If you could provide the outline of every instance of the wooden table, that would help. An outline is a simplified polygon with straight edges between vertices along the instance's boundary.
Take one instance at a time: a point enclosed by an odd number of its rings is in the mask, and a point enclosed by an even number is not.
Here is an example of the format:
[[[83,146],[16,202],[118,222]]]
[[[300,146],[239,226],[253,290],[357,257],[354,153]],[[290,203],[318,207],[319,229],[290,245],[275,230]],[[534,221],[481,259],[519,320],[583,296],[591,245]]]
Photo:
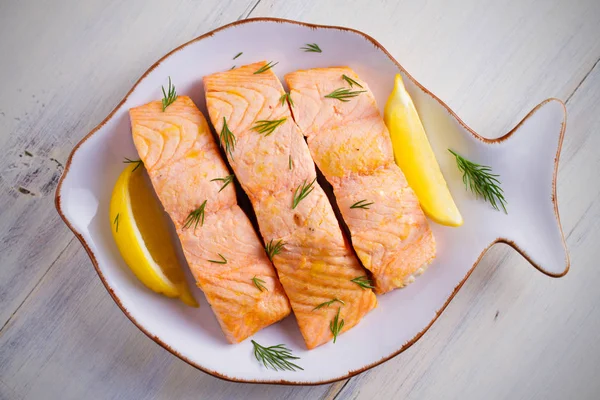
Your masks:
[[[116,1],[33,0],[0,2],[0,260],[0,399],[204,398],[209,399],[328,399],[455,398],[484,399],[509,398],[572,399],[597,398],[600,394],[600,267],[600,88],[600,2],[596,0],[465,0],[462,7],[443,0],[397,1],[154,0]],[[70,149],[112,110],[142,73],[167,51],[201,34],[233,21],[259,15],[354,27],[375,37],[422,83],[445,101],[476,131],[493,138],[512,128],[532,107],[547,97],[557,97],[567,102],[568,122],[558,176],[559,209],[572,260],[571,270],[562,280],[545,277],[507,246],[498,245],[489,252],[436,324],[412,348],[386,363],[356,377],[330,385],[311,387],[252,385],[225,382],[195,370],[155,344],[127,320],[104,289],[82,247],[59,218],[54,208],[54,191]]]

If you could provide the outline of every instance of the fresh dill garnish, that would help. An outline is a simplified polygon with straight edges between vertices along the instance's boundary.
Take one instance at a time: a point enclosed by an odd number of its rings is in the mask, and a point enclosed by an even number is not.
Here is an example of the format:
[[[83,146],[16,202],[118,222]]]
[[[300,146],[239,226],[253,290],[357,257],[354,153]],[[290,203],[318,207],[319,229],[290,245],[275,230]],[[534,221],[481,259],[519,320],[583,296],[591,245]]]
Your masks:
[[[171,78],[169,76],[168,87],[166,93],[163,85],[161,88],[162,88],[163,96],[164,96],[162,100],[162,111],[164,112],[168,106],[172,104],[177,98],[175,87],[171,82]]]
[[[491,167],[475,163],[466,159],[450,149],[447,150],[454,155],[456,159],[458,169],[463,173],[463,182],[468,189],[478,197],[482,197],[486,201],[490,203],[494,209],[498,210],[501,206],[503,210],[507,214],[506,205],[506,201],[501,187],[501,183],[498,179],[499,175],[492,173]]]
[[[219,253],[218,254],[221,259],[222,260],[208,260],[209,262],[219,264],[227,264],[227,260],[224,256]]]
[[[236,68],[236,65],[234,65],[229,69],[232,70]]]
[[[229,185],[233,180],[235,176],[233,175],[229,175],[223,178],[216,178],[211,180],[211,182],[215,181],[219,181],[223,183],[222,187],[220,188],[219,192],[221,191]]]
[[[311,182],[309,184],[305,179],[304,181],[301,185],[297,187],[294,193],[293,200],[292,209],[295,209],[299,202],[305,198],[313,191],[316,178]]]
[[[292,158],[290,154],[289,157],[289,170],[292,170],[293,165],[292,162]]]
[[[140,159],[136,160],[132,160],[128,158],[125,158],[123,162],[123,163],[130,164],[137,164],[132,171],[133,172],[139,168],[143,163]]]
[[[319,309],[323,307],[327,307],[331,305],[336,302],[338,302],[342,304],[343,305],[345,305],[345,302],[339,299],[335,298],[331,300],[320,304],[316,306],[313,310],[314,311]]]
[[[117,214],[113,222],[113,223],[116,227],[116,230],[114,231],[118,232],[119,223],[119,219],[120,213],[117,213]]]
[[[361,287],[363,289],[373,289],[372,283],[368,278],[367,276],[359,276],[359,277],[352,279],[351,282],[355,283]]]
[[[348,102],[349,100],[348,99],[358,96],[361,93],[366,92],[366,90],[356,91],[352,91],[351,89],[347,88],[339,88],[329,94],[323,97],[336,99],[343,102]]]
[[[254,347],[254,354],[257,360],[263,364],[267,369],[271,368],[276,371],[279,370],[285,370],[294,371],[298,369],[303,371],[303,368],[289,361],[290,360],[296,360],[301,358],[293,356],[291,350],[287,348],[283,343],[275,346],[265,347],[252,340],[251,341]]]
[[[375,203],[373,202],[368,202],[368,200],[364,199],[357,202],[350,206],[351,209],[361,208],[364,209],[369,209],[369,206]]]
[[[332,332],[333,336],[333,343],[335,343],[338,336],[344,325],[344,320],[339,320],[340,313],[340,309],[339,307],[337,313],[334,318],[330,323],[330,331]]]
[[[363,88],[363,86],[353,79],[344,74],[343,73],[342,78],[351,86],[349,87],[353,87],[353,85],[357,85],[358,87]]]
[[[241,56],[243,53],[244,52],[240,52],[234,56],[233,59],[234,60]]]
[[[196,229],[199,222],[202,226],[204,222],[205,213],[205,209],[207,201],[206,199],[199,207],[191,212],[188,216],[183,226],[183,230],[184,229],[188,228],[194,225],[194,229]]]
[[[281,253],[281,251],[286,243],[281,240],[279,240],[275,243],[273,243],[273,239],[268,243],[266,243],[265,248],[265,250],[270,260],[272,261],[274,256]]]
[[[256,121],[256,124],[251,128],[261,134],[265,134],[265,136],[269,136],[277,127],[284,123],[288,119],[285,117],[278,120],[268,121],[270,120],[260,120]]]
[[[252,281],[257,288],[262,292],[263,290],[268,291],[268,290],[264,285],[265,281],[254,276],[252,279]]]
[[[259,74],[264,72],[272,68],[279,63],[277,62],[273,63],[271,60],[270,62],[259,69],[252,74]]]
[[[223,117],[223,126],[219,137],[220,137],[221,144],[227,154],[228,153],[233,158],[232,152],[235,147],[236,142],[236,138],[234,134],[230,131],[227,125],[226,119],[227,118]]]
[[[291,107],[294,107],[294,103],[292,99],[291,98],[290,93],[285,92],[279,99],[280,103],[281,101],[281,106],[284,106],[286,102],[286,100],[289,102]]]
[[[301,47],[301,50],[303,50],[306,52],[315,52],[322,53],[322,51],[318,45],[319,44],[313,43],[311,44],[307,44],[303,47]]]

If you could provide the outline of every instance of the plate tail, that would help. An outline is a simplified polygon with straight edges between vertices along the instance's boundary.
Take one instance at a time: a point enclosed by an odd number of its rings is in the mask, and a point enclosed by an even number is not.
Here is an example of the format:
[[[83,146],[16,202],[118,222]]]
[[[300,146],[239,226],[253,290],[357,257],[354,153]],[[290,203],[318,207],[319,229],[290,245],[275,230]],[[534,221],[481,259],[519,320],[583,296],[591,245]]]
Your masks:
[[[557,99],[548,99],[537,106],[510,132],[497,140],[502,158],[509,176],[503,176],[502,180],[510,183],[510,193],[506,192],[508,203],[508,234],[497,240],[510,245],[520,253],[536,268],[548,275],[558,277],[565,275],[569,269],[570,261],[559,217],[556,193],[556,181],[559,159],[566,123],[566,109],[564,103]]]

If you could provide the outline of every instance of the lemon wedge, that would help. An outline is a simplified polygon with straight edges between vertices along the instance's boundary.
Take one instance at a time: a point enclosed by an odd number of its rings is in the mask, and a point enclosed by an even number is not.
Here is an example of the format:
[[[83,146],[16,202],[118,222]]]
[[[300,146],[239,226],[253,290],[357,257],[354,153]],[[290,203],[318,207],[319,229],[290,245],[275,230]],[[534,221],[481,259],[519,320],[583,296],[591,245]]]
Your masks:
[[[384,112],[384,119],[390,133],[396,162],[406,176],[408,183],[414,191],[426,215],[437,223],[448,226],[459,226],[463,224],[463,219],[452,197],[429,142],[422,124],[411,98],[405,88],[401,75],[396,74],[394,88],[387,101]]]
[[[113,189],[110,207],[110,220],[113,236],[122,256],[129,267],[143,284],[155,292],[163,294],[168,297],[177,298],[189,306],[199,307],[191,292],[186,281],[183,268],[178,259],[176,250],[169,232],[169,226],[170,222],[153,190],[143,167],[140,162],[129,165],[120,175]]]

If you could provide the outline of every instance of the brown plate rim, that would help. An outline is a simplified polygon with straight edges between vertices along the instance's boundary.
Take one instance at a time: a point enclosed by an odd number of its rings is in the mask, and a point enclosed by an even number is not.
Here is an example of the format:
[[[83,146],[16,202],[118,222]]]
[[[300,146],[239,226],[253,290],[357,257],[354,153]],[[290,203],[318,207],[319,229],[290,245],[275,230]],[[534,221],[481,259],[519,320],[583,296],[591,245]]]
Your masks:
[[[61,218],[81,243],[90,258],[95,269],[104,285],[117,305],[133,324],[151,339],[171,353],[195,368],[216,377],[227,381],[245,383],[294,385],[317,385],[328,384],[352,377],[376,366],[396,356],[414,344],[427,331],[443,312],[471,274],[487,250],[496,243],[504,243],[512,247],[526,259],[530,264],[543,273],[552,277],[562,277],[567,273],[570,267],[570,260],[559,215],[556,191],[556,182],[559,159],[566,127],[566,107],[562,100],[555,98],[550,98],[540,103],[528,114],[508,133],[496,139],[490,139],[480,136],[460,119],[446,104],[430,91],[425,88],[404,69],[401,65],[380,43],[370,36],[360,31],[346,27],[314,24],[279,18],[259,17],[241,20],[224,25],[187,42],[166,54],[155,63],[143,74],[119,103],[100,124],[91,131],[74,147],[67,160],[64,171],[57,185],[55,197],[55,206]],[[488,245],[480,254],[461,282],[457,285],[442,307],[437,311],[435,316],[425,328],[398,350],[387,356],[358,370],[351,371],[347,374],[330,380],[309,382],[299,382],[291,380],[247,380],[234,378],[203,367],[195,363],[172,348],[160,339],[143,328],[124,306],[104,277],[93,252],[83,237],[73,226],[63,213],[61,205],[61,190],[64,179],[68,173],[74,155],[82,144],[109,121],[125,102],[131,93],[146,76],[166,59],[173,54],[191,44],[211,36],[220,31],[237,26],[257,22],[271,22],[300,25],[312,29],[334,29],[354,33],[363,37],[388,56],[391,61],[418,87],[442,105],[458,122],[462,126],[477,139],[487,143],[498,143],[507,139],[529,118],[545,104],[551,101],[557,101],[562,105],[565,117],[563,121],[555,158],[552,185],[552,202],[554,206],[554,212],[560,231],[562,241],[566,256],[566,267],[562,273],[554,274],[546,271],[529,257],[526,252],[512,241],[505,238],[498,238]]]

